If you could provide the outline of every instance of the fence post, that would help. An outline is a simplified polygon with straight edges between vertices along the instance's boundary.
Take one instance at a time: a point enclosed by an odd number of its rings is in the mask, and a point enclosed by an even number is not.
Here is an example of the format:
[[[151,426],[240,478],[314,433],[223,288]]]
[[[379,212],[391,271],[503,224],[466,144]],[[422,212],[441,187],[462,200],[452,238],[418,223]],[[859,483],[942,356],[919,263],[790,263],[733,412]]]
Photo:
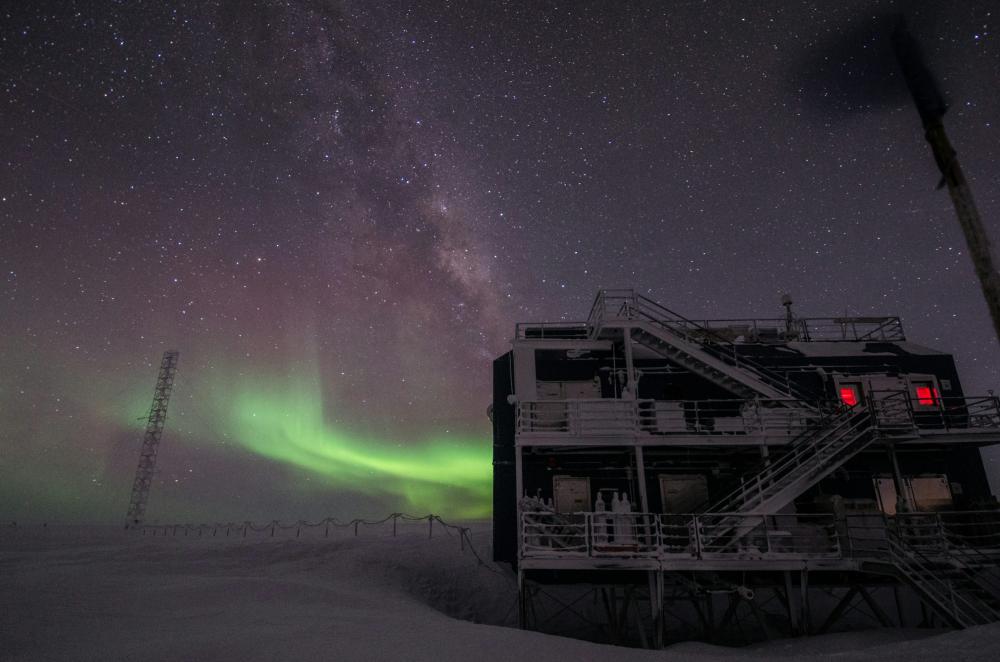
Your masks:
[[[272,521],[272,524],[270,536],[274,538],[276,523],[276,521]]]
[[[429,538],[432,538],[433,532],[433,515],[428,515],[429,529]]]
[[[393,513],[392,518],[392,525],[393,537],[396,537],[397,533],[397,514]]]
[[[329,531],[330,523],[328,518],[326,521],[325,533],[324,537],[328,539],[329,533]]]
[[[359,522],[358,520],[354,520],[354,532],[355,538],[358,534],[358,526]]]
[[[460,549],[464,554],[465,546],[465,541],[466,529],[461,527],[460,532]]]

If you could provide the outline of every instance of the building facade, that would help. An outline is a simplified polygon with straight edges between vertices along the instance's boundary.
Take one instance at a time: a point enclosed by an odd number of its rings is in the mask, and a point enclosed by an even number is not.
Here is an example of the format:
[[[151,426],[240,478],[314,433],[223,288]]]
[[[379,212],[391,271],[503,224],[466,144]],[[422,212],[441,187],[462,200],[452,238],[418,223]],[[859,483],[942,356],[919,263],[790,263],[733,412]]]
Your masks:
[[[907,341],[898,317],[795,318],[787,301],[785,318],[690,321],[632,290],[600,291],[586,322],[517,324],[512,350],[494,361],[494,560],[512,563],[518,572],[520,621],[523,627],[543,627],[540,611],[574,613],[590,623],[593,637],[651,646],[685,638],[732,639],[738,625],[744,639],[827,630],[861,608],[882,624],[943,624],[960,627],[1000,620],[1000,520],[978,449],[1000,442],[1000,403],[993,394],[965,394],[951,355]],[[568,595],[594,595],[586,615],[578,612],[581,598]]]

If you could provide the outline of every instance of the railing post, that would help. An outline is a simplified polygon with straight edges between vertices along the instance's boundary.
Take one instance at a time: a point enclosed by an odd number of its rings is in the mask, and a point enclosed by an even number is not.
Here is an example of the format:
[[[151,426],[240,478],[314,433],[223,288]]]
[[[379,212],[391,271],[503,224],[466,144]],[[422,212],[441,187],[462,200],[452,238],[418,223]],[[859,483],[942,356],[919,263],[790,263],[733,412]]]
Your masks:
[[[700,532],[700,517],[696,515],[692,517],[695,558],[702,559],[702,542]]]
[[[948,553],[950,547],[943,520],[940,513],[935,513],[934,515],[936,522],[937,534],[940,539],[940,543],[942,552]]]

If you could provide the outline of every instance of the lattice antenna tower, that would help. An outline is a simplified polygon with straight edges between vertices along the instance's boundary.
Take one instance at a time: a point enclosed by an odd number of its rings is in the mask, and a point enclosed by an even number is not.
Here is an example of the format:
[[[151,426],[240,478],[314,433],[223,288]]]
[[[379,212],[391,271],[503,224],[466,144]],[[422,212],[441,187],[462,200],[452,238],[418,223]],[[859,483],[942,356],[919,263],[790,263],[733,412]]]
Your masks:
[[[163,355],[145,430],[140,456],[132,488],[126,522],[126,528],[141,525],[143,521],[153,478],[157,454],[164,427],[168,405],[178,364],[179,352],[175,350],[167,350]]]

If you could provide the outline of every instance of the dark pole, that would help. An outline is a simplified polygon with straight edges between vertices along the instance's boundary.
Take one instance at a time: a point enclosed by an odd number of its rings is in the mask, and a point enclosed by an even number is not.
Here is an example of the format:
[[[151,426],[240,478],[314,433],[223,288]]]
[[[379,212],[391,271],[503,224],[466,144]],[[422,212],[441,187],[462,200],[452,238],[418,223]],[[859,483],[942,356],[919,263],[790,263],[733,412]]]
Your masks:
[[[995,333],[1000,341],[1000,276],[996,268],[989,238],[983,225],[969,186],[958,162],[956,153],[949,141],[942,122],[947,106],[924,60],[916,40],[911,36],[904,22],[900,21],[893,34],[893,47],[908,87],[912,95],[925,130],[925,138],[930,145],[942,177],[939,187],[947,185],[961,227],[993,322]]]

